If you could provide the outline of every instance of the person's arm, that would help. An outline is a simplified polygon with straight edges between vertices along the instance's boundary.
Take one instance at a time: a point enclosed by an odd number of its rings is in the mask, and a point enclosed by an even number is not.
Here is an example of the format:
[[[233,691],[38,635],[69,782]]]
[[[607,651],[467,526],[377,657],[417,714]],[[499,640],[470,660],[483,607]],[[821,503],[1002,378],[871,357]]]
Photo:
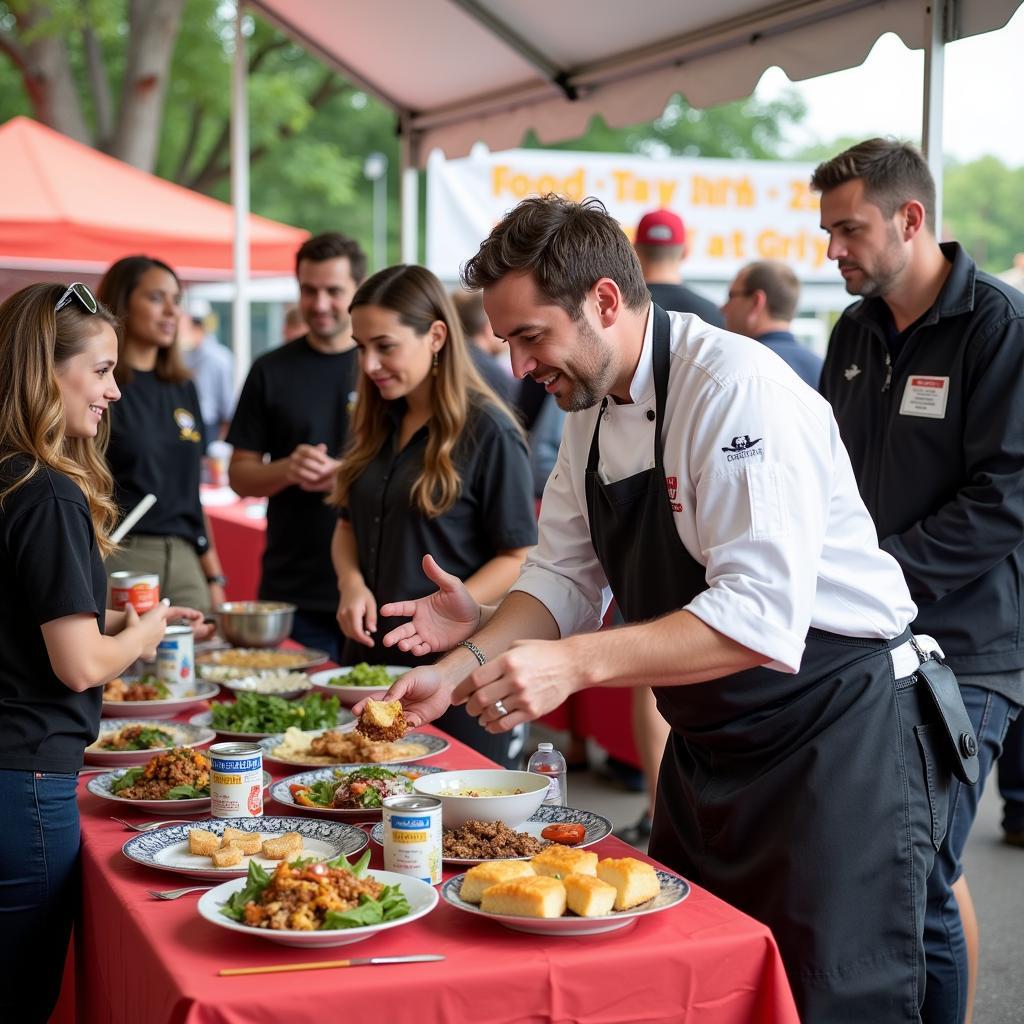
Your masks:
[[[326,492],[331,490],[339,462],[327,455],[325,443],[314,445],[300,444],[289,456],[264,463],[262,453],[237,448],[233,451],[229,464],[229,482],[233,490],[241,496],[270,497],[293,485],[307,491]]]
[[[216,577],[223,577],[223,570],[216,547],[212,528],[209,518],[204,509],[203,516],[207,540],[207,549],[199,558],[200,565],[208,581]],[[215,608],[226,600],[224,585],[218,582],[208,582],[211,609]]]
[[[131,606],[126,606],[124,623],[116,636],[107,636],[99,632],[95,615],[85,614],[68,615],[42,624],[41,629],[48,656],[55,675],[73,692],[82,692],[105,683],[119,674],[140,657],[150,660],[155,657],[157,645],[164,635],[168,606],[161,602],[140,617]]]
[[[465,587],[473,598],[480,604],[492,604],[501,600],[518,577],[528,549],[527,546],[499,552],[465,580]]]
[[[355,533],[348,521],[338,518],[331,543],[331,556],[338,582],[339,596],[337,620],[342,631],[345,636],[367,647],[374,647],[373,635],[377,627],[377,609],[375,597],[367,586],[359,567]]]

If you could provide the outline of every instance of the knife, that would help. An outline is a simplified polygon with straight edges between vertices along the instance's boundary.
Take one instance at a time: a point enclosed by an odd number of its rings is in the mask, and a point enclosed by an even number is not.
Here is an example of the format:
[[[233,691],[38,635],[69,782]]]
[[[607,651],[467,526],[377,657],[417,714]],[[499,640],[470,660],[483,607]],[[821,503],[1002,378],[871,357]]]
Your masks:
[[[404,956],[361,958],[307,963],[271,965],[259,967],[222,969],[218,972],[219,976],[236,976],[345,967],[371,965],[442,961],[447,958],[442,955],[425,954]]]

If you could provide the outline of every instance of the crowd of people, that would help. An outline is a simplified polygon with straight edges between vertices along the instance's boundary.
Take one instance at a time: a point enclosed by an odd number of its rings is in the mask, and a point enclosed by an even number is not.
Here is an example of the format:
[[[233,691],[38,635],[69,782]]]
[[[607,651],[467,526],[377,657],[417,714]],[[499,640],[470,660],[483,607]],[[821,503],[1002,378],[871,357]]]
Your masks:
[[[78,767],[98,728],[101,685],[153,650],[172,618],[196,626],[224,599],[225,577],[199,497],[204,450],[215,439],[231,444],[229,484],[240,495],[267,498],[267,536],[258,597],[296,605],[293,638],[343,664],[365,661],[411,668],[392,688],[412,725],[432,721],[503,765],[518,765],[528,725],[586,687],[628,686],[649,809],[625,834],[657,858],[772,927],[805,1021],[969,1021],[979,935],[961,859],[986,776],[999,760],[1008,841],[1024,843],[1024,632],[1021,628],[1024,432],[1019,429],[1024,297],[934,234],[935,187],[920,153],[906,145],[871,139],[818,166],[813,178],[829,249],[855,302],[837,321],[824,363],[793,336],[800,282],[788,265],[763,260],[740,268],[720,309],[681,282],[687,229],[675,212],[654,210],[638,223],[632,244],[599,202],[531,197],[507,214],[467,263],[454,295],[425,267],[400,265],[369,275],[360,245],[336,231],[313,236],[295,254],[299,301],[287,341],[253,362],[235,406],[230,352],[212,336],[209,304],[185,299],[175,269],[150,256],[129,256],[110,267],[97,288],[31,285],[0,304],[0,372],[12,385],[0,422],[0,613],[9,656],[0,670],[0,822],[16,840],[0,851],[0,953],[11,968],[41,978],[32,992],[0,992],[0,1006],[36,1020],[55,1002],[75,905]],[[158,572],[166,601],[143,615],[107,610],[108,574],[118,569]],[[110,539],[116,523],[151,494],[157,500],[118,545]]]

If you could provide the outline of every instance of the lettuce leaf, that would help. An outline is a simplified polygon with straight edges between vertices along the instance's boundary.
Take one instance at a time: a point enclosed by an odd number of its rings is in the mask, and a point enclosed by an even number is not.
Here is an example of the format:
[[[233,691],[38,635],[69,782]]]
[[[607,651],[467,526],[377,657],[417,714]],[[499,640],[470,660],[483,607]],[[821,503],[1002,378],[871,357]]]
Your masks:
[[[234,920],[240,922],[244,920],[244,909],[247,903],[257,901],[270,882],[270,875],[259,863],[250,859],[247,878],[245,886],[233,894],[220,910],[221,914]]]

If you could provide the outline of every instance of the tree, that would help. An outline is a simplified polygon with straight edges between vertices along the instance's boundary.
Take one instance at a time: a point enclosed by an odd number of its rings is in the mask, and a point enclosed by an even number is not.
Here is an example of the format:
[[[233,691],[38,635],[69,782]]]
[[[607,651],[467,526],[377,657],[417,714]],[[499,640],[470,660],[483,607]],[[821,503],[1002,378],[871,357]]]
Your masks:
[[[944,184],[944,234],[959,241],[984,270],[994,273],[1005,271],[1013,265],[1015,255],[1024,249],[1024,209],[1019,199],[1024,193],[1024,168],[1009,169],[998,158],[988,156],[963,164],[952,162],[947,165]]]

